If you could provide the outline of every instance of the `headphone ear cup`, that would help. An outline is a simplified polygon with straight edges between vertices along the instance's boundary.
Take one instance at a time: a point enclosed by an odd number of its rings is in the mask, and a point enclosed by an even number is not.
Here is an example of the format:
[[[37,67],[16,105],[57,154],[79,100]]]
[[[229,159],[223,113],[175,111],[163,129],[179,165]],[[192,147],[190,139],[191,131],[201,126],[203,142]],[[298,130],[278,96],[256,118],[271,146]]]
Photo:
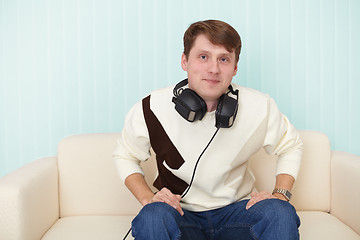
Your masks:
[[[173,101],[175,104],[175,108],[179,114],[189,122],[193,122],[197,120],[201,120],[206,113],[207,109],[207,107],[205,101],[194,91],[190,89],[184,89],[178,97],[173,97]]]
[[[225,94],[223,94],[220,98],[217,106],[216,113],[216,124],[215,124],[217,128],[230,128],[233,124],[237,113],[238,107],[238,101],[235,99]]]

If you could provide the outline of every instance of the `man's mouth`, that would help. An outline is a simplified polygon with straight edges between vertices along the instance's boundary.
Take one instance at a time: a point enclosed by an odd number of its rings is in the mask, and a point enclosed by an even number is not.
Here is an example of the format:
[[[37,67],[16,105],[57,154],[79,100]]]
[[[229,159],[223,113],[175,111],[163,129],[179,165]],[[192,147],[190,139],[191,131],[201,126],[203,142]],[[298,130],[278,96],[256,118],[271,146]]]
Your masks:
[[[215,79],[202,79],[209,83],[214,84],[216,84],[220,82],[219,80]]]

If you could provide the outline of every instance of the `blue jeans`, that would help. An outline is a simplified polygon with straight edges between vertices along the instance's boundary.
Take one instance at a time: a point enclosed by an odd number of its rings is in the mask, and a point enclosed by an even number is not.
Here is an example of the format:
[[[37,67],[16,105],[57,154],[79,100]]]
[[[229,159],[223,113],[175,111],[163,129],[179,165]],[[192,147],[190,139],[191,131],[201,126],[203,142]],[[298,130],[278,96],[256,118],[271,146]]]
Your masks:
[[[136,218],[132,221],[132,233],[136,240],[163,240],[167,239],[176,240],[204,240],[209,239],[213,240],[217,239],[221,240],[250,239],[265,239],[288,240],[299,239],[298,227],[300,226],[300,220],[293,206],[288,202],[276,199],[268,199],[257,203],[248,210],[244,209],[249,200],[239,201],[219,209],[200,212],[193,212],[184,210],[184,215],[182,216],[172,207],[165,203],[158,202],[145,205]]]

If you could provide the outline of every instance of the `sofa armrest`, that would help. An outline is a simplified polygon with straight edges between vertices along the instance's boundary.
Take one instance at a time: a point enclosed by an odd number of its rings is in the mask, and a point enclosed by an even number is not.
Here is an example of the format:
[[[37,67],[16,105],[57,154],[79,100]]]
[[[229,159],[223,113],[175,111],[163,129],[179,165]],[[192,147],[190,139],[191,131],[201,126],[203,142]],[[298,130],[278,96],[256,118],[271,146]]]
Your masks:
[[[349,153],[337,151],[333,151],[331,161],[331,179],[332,183],[331,200],[331,214],[335,216],[349,226],[359,234],[360,234],[360,207],[359,203],[360,195],[359,187],[360,185],[360,156],[354,155]]]
[[[39,240],[44,234],[54,223],[59,217],[58,190],[58,170],[56,157],[43,158],[28,164],[17,170],[7,175],[0,179],[0,233],[1,239],[14,240]]]

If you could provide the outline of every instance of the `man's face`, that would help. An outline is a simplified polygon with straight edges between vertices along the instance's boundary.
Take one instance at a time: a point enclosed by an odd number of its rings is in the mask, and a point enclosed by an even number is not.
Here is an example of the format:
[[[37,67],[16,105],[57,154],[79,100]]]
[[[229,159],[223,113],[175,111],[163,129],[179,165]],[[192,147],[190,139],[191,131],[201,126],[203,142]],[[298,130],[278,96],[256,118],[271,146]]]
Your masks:
[[[218,100],[220,96],[226,92],[232,80],[232,77],[236,75],[237,71],[237,64],[235,61],[235,55],[234,51],[228,52],[224,46],[212,44],[204,34],[200,34],[196,39],[187,59],[183,53],[182,57],[181,64],[184,71],[187,71],[189,87],[201,96],[207,103],[212,101],[213,102]]]

